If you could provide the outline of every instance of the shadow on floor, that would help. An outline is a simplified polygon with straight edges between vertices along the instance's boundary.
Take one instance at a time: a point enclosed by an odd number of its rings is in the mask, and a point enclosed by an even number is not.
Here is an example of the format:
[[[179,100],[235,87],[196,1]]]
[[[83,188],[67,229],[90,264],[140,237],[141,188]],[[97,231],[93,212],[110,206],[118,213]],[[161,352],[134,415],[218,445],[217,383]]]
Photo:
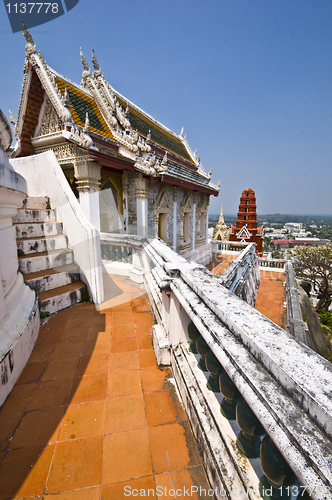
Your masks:
[[[100,313],[92,304],[77,305],[51,316],[41,327],[36,345],[20,378],[0,412],[0,500],[22,499],[79,500],[115,500],[125,498],[124,489],[172,487],[166,455],[168,453],[176,488],[199,486],[209,490],[203,465],[186,416],[177,398],[174,386],[169,379],[172,375],[170,369],[157,367],[152,344],[152,318],[147,294],[142,295],[142,288],[126,279],[116,277],[111,287],[118,294],[108,302],[109,308]]]

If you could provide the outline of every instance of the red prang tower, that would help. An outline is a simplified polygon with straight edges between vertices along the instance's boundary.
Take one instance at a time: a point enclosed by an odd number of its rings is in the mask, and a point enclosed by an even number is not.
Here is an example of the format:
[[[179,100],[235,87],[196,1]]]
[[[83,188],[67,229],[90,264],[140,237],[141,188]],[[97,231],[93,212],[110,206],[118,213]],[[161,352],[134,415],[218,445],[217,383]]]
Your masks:
[[[256,243],[256,251],[257,255],[262,256],[263,231],[263,227],[257,227],[257,210],[255,192],[250,188],[243,190],[240,200],[239,210],[237,216],[236,227],[232,226],[230,231],[229,240],[239,242],[252,242]]]

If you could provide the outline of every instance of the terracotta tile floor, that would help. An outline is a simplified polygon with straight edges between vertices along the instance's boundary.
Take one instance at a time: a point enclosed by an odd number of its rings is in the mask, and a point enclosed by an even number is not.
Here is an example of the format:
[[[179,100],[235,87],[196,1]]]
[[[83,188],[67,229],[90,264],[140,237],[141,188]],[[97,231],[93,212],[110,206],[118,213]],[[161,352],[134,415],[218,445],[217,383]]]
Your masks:
[[[219,259],[224,259],[219,264],[215,265],[211,271],[213,273],[217,276],[219,276],[226,270],[229,265],[231,261],[238,257],[238,255],[227,254],[223,254],[218,256]]]
[[[175,488],[196,486],[209,489],[202,462],[187,419],[174,387],[170,368],[158,368],[152,348],[152,318],[147,296],[141,287],[124,278],[114,278],[115,285],[122,290],[104,304],[99,313],[92,304],[81,304],[58,313],[42,325],[35,348],[19,380],[0,412],[0,500],[17,498],[60,500],[114,500],[127,498],[129,493],[142,490],[151,498],[175,498],[169,494],[173,480]],[[166,452],[172,469],[172,480],[169,471]],[[155,496],[157,486],[163,495]],[[205,498],[194,493],[190,498]]]
[[[285,329],[286,329],[286,310],[283,306],[285,299],[286,301],[284,284],[285,276],[283,272],[278,272],[261,270],[261,281],[256,301],[255,308],[278,325]]]

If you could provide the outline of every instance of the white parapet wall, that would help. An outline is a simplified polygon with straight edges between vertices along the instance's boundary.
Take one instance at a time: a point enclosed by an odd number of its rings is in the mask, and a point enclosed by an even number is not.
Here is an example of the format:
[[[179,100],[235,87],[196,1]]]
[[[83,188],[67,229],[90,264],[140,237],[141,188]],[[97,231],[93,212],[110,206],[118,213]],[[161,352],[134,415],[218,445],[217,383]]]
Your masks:
[[[18,271],[18,264],[15,229],[12,224],[12,220],[27,194],[27,185],[25,179],[19,174],[14,171],[9,162],[5,150],[11,145],[11,135],[8,123],[0,109],[0,276],[1,282],[0,291],[0,407],[2,406],[15,384],[24,368],[33,348],[38,335],[40,322],[37,298],[34,291],[24,284],[22,275]]]
[[[99,232],[87,219],[78,201],[75,197],[52,150],[38,155],[10,160],[16,172],[24,176],[27,181],[29,196],[35,197],[42,196],[48,196],[51,202],[51,206],[57,210],[58,220],[62,222],[64,230],[68,238],[69,247],[74,251],[74,258],[81,271],[81,278],[87,285],[91,297],[94,303],[98,304],[102,303],[104,298],[102,266],[100,252],[100,241]]]

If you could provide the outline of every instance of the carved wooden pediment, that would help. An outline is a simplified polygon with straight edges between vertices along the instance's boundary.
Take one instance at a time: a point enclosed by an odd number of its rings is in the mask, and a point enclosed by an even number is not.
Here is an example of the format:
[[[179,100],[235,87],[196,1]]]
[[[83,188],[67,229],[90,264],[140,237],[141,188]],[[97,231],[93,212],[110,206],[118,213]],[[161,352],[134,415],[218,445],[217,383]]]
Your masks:
[[[163,189],[159,194],[157,198],[155,208],[155,212],[162,213],[170,213],[172,209],[167,194]]]
[[[192,201],[190,196],[188,195],[190,194],[186,194],[181,205],[181,214],[183,214],[187,212],[192,212]]]

